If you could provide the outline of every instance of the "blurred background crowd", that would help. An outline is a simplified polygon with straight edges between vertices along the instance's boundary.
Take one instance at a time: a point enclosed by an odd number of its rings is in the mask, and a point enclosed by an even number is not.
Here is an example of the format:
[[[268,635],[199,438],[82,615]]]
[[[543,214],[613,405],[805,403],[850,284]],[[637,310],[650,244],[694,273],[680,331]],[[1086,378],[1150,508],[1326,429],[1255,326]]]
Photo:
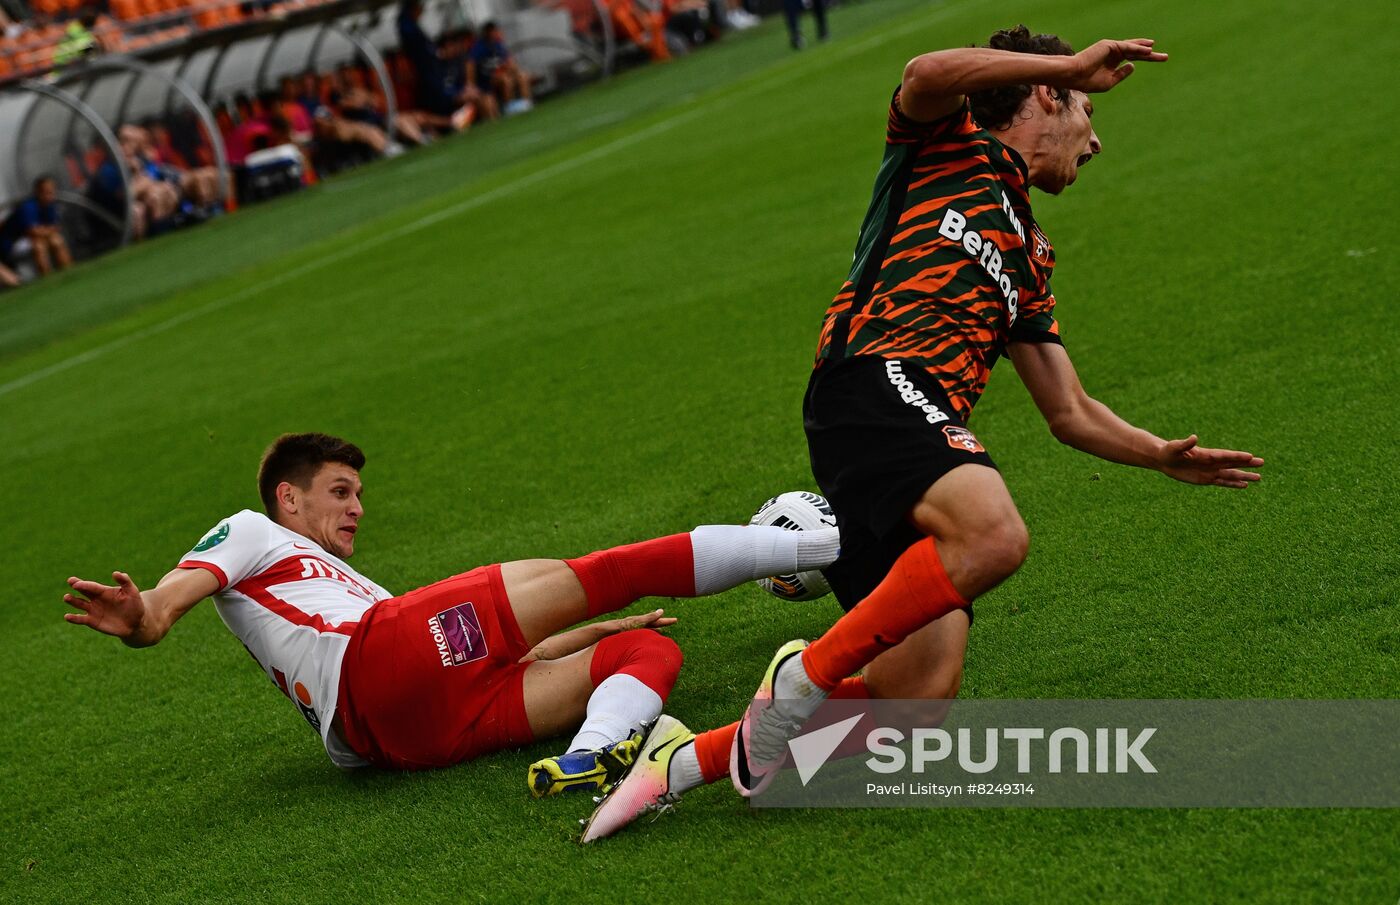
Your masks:
[[[539,98],[583,86],[623,68],[671,59],[759,22],[760,15],[781,10],[788,16],[790,41],[800,49],[800,0],[698,0],[48,0],[0,0],[0,287],[15,287],[92,255],[233,212],[240,206],[299,190],[351,167],[402,153],[503,117],[529,114]],[[818,36],[825,38],[824,0],[804,0],[817,14]]]

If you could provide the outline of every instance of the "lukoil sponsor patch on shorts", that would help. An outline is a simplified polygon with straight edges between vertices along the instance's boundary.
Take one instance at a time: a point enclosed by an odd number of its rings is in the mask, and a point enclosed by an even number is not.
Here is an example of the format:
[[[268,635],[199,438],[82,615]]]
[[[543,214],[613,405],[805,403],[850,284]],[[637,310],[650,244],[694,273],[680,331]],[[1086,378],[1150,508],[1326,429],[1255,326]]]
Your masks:
[[[428,627],[443,667],[462,665],[484,658],[488,652],[484,636],[473,603],[467,602],[437,614],[428,620]]]

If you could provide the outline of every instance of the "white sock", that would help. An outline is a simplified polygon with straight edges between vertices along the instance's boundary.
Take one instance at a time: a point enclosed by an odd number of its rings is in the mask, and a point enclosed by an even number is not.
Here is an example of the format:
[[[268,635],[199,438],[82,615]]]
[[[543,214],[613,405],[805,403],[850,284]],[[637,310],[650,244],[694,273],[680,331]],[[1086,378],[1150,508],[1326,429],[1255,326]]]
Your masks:
[[[826,528],[809,531],[793,531],[772,526],[709,525],[696,528],[691,534],[697,596],[709,595],[758,579],[828,566],[835,561],[840,549],[839,529]]]
[[[635,677],[627,674],[617,674],[607,678],[596,687],[588,701],[586,718],[567,750],[571,752],[581,750],[599,750],[626,739],[647,723],[660,715],[663,702],[657,693]]]
[[[774,699],[781,702],[783,714],[804,720],[814,714],[830,694],[812,682],[805,669],[800,654],[789,658],[778,670],[774,684]]]
[[[668,792],[674,793],[683,792],[704,784],[704,780],[695,749],[694,740],[679,747],[673,755],[668,770]]]

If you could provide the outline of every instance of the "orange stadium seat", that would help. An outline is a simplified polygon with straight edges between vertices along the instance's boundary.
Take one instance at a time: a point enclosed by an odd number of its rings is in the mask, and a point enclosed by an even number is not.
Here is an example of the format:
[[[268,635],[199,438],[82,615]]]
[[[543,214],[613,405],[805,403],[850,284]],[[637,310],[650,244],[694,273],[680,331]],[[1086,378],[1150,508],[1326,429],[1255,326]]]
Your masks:
[[[36,49],[32,53],[30,69],[36,71],[46,71],[53,68],[54,64],[55,47],[51,45],[47,45]]]
[[[141,14],[137,0],[111,0],[110,5],[111,12],[114,17],[120,20],[129,21],[139,18]]]

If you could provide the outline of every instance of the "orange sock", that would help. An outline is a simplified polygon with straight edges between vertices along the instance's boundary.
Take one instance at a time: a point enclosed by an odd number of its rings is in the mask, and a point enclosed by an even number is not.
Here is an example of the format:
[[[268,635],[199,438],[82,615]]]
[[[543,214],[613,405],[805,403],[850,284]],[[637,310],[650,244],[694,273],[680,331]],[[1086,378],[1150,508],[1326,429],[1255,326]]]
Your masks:
[[[739,723],[735,722],[719,728],[697,734],[694,745],[702,776],[706,785],[729,775],[729,755]],[[829,699],[866,699],[870,697],[863,677],[857,676],[843,680],[830,694]]]
[[[882,652],[898,644],[915,631],[954,610],[968,605],[950,581],[941,563],[934,540],[930,537],[915,543],[900,556],[881,583],[865,598],[804,650],[801,663],[813,683],[824,689],[834,690],[843,678],[862,668]]]
[[[729,775],[729,760],[730,750],[739,724],[736,722],[719,728],[697,734],[694,745],[702,776],[706,785]]]

